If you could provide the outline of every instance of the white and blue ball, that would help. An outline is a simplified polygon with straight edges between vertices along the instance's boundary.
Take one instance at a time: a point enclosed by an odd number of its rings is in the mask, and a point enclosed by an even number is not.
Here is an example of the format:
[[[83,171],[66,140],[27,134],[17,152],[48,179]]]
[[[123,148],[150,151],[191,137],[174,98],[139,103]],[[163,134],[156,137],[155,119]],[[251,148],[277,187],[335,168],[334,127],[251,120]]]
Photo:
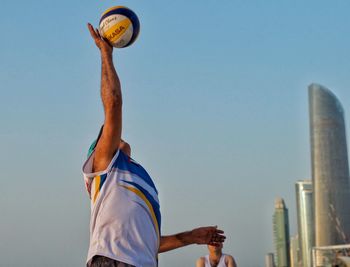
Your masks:
[[[103,38],[107,39],[110,44],[114,47],[119,48],[123,48],[129,46],[134,43],[138,36],[140,31],[140,23],[138,18],[136,14],[131,10],[123,6],[117,6],[109,9],[105,11],[102,15],[100,20],[99,27],[100,33]]]

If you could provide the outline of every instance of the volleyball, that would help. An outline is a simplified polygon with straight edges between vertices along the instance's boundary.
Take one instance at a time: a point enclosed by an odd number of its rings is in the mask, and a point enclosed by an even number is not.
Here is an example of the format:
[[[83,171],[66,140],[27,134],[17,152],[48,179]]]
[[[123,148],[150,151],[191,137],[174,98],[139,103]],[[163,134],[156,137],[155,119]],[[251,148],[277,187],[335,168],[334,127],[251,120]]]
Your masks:
[[[114,47],[118,48],[122,48],[127,47],[134,43],[138,36],[140,31],[140,23],[138,18],[136,14],[130,9],[126,7],[122,6],[116,6],[106,10],[102,15],[100,21],[99,26],[99,30],[102,37],[108,40],[109,43]]]

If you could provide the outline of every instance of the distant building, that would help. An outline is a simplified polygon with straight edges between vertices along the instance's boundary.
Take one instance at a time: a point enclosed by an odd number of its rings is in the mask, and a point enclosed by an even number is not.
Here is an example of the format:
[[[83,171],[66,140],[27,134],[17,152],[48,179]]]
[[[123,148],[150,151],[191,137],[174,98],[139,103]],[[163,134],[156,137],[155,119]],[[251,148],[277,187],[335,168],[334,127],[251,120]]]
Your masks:
[[[275,263],[276,267],[290,267],[290,246],[289,231],[289,227],[288,210],[282,198],[277,198],[275,201],[275,209],[273,217],[273,228],[275,248]]]
[[[311,180],[305,180],[301,181],[298,181],[295,186],[296,192],[297,222],[298,224],[298,231],[300,252],[299,255],[301,262],[300,266],[307,267],[311,267],[311,251],[314,244],[314,238],[315,240],[314,231],[313,206],[313,201],[312,184]]]
[[[300,258],[300,254],[299,239],[298,234],[296,235],[291,237],[290,240],[290,266],[293,267],[300,267],[301,265]]]
[[[274,254],[272,253],[268,253],[267,255],[266,253],[265,260],[265,267],[275,267],[274,260]]]
[[[350,267],[350,258],[349,259],[350,251],[350,244],[343,244],[341,245],[337,245],[317,247],[313,247],[312,252],[313,266],[318,267],[343,267],[347,266]]]
[[[350,243],[350,199],[349,170],[346,137],[343,108],[334,94],[326,88],[320,85],[312,84],[309,87],[310,138],[311,140],[311,151],[313,194],[315,227],[315,246],[319,247],[321,246],[336,245]]]

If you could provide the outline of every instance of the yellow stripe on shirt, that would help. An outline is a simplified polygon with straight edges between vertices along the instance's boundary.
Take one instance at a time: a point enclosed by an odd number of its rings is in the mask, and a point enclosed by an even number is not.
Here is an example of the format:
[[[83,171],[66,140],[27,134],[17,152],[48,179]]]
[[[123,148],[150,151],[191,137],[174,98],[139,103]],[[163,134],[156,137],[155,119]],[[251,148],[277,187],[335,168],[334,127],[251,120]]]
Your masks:
[[[149,201],[141,191],[133,187],[123,185],[119,185],[122,187],[130,191],[131,191],[137,195],[145,202],[149,209],[154,223],[154,227],[155,227],[158,238],[159,241],[160,239],[159,227],[158,222],[156,218],[155,213],[151,204]]]
[[[96,200],[100,190],[101,176],[96,176],[94,179],[94,183],[95,187],[93,200],[94,204]]]

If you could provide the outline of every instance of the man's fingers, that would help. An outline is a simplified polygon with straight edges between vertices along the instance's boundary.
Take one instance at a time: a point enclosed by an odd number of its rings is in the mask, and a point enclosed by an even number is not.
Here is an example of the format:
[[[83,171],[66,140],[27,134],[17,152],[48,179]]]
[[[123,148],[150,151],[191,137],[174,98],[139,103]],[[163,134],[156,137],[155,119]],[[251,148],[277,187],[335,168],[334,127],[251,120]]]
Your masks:
[[[222,234],[224,232],[220,230],[214,232],[212,232],[208,241],[210,246],[211,245],[217,246],[224,242],[226,238],[227,237]]]
[[[218,242],[224,242],[226,238],[226,236],[220,235],[214,235],[216,236],[212,236],[211,241]]]
[[[220,236],[222,237],[219,237],[215,240],[218,242],[224,242],[226,238],[225,236]]]
[[[102,39],[100,33],[98,29],[96,27],[95,31],[98,37],[98,38]]]
[[[96,34],[97,38],[99,42],[104,43],[110,47],[112,47],[108,41],[109,40],[101,36],[101,34],[98,28],[97,27],[94,31]],[[95,40],[96,42],[96,39]]]
[[[93,27],[90,23],[88,23],[88,27],[90,34],[94,40],[98,39],[99,37]]]
[[[213,235],[209,241],[208,243],[210,244],[208,245],[219,246],[223,243],[225,242],[226,237],[222,235]]]
[[[208,230],[218,233],[224,233],[224,231],[220,229],[218,229],[218,226],[211,226],[207,227]]]
[[[198,237],[198,244],[208,244],[212,245],[219,246],[225,241],[226,237],[223,230],[217,228],[217,226],[209,226],[205,227],[202,227],[195,229],[197,231]]]

